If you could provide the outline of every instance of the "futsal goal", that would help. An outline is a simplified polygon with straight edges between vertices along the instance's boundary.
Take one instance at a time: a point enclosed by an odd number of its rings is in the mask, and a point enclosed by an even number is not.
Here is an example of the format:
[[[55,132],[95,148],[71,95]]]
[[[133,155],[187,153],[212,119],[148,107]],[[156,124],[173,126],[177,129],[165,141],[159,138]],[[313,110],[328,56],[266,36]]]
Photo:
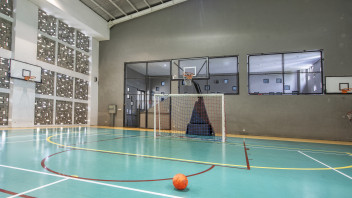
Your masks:
[[[167,136],[185,138],[192,138],[206,140],[212,140],[225,142],[226,136],[225,123],[224,94],[155,94],[154,99],[155,103],[154,108],[154,137],[163,136]]]

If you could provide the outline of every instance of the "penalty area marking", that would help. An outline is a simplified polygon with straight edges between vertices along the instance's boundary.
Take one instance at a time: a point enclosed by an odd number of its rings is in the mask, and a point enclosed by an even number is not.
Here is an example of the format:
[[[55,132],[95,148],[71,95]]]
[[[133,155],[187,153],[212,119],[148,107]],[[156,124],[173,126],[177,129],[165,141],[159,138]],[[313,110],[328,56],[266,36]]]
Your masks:
[[[147,155],[135,153],[129,153],[112,151],[104,150],[93,149],[87,148],[77,147],[66,145],[61,144],[51,141],[51,138],[56,136],[57,135],[52,135],[47,138],[47,142],[58,146],[80,150],[107,153],[114,154],[127,155],[131,156],[144,157],[156,159],[162,159],[167,160],[178,161],[194,163],[212,165],[218,166],[233,167],[241,167],[248,168],[246,167],[248,166],[244,165],[226,164],[211,162],[200,161],[184,159],[175,158],[158,156]],[[271,167],[251,166],[253,168],[267,169],[280,170],[330,170],[330,168],[291,168]],[[333,169],[343,169],[352,168],[352,164],[347,166],[341,167],[336,167]]]
[[[115,188],[133,191],[138,192],[155,195],[165,197],[176,198],[180,198],[182,197],[160,193],[144,190],[133,188],[116,185],[114,185],[106,183],[99,182],[86,180],[76,178],[72,178],[64,176],[54,174],[43,172],[27,169],[20,168],[11,166],[3,165],[0,164],[0,168],[1,167],[18,170],[29,172],[46,175],[57,177],[73,180],[100,185],[107,186]]]
[[[352,180],[352,177],[340,171],[335,169],[336,168],[333,168],[322,162],[304,153],[300,151],[298,151],[298,152],[307,157],[325,166],[326,167],[327,167],[332,170],[333,170],[342,175]]]

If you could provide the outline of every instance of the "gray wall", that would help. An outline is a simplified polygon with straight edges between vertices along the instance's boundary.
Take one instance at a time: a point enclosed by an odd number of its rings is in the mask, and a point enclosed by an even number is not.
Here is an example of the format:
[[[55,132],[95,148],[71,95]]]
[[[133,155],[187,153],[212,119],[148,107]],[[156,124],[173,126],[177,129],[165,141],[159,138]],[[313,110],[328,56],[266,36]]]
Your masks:
[[[299,0],[293,1],[271,0],[192,0],[127,22],[117,25],[111,29],[111,40],[100,43],[99,119],[99,124],[104,125],[108,104],[118,104],[119,109],[123,107],[123,90],[124,62],[152,60],[161,60],[175,58],[230,55],[239,54],[239,63],[240,95],[226,96],[226,117],[228,133],[290,137],[345,140],[352,141],[352,126],[342,116],[352,109],[352,95],[294,95],[290,96],[280,95],[270,95],[264,96],[248,95],[247,86],[247,54],[324,49],[324,75],[329,76],[352,74],[352,68],[349,58],[352,51],[352,1],[344,0]],[[119,110],[116,122],[118,126],[123,126],[123,112]]]

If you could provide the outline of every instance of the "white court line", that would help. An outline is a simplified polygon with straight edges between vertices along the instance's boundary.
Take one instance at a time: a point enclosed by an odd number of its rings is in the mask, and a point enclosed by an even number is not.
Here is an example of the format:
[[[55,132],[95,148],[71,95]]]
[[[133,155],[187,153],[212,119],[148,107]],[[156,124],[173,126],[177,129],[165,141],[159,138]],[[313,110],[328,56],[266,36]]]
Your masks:
[[[329,166],[310,156],[300,151],[297,151],[300,153],[313,160],[331,169],[344,176],[352,180],[352,177],[344,173]]]
[[[12,198],[17,197],[22,195],[27,194],[34,191],[50,186],[56,184],[67,180],[71,178],[67,178],[65,179],[64,179],[51,183],[41,186],[37,188],[32,189],[18,194],[8,197],[8,198]]]
[[[297,152],[300,150],[298,149],[286,149],[265,147],[253,146],[251,146],[253,147],[245,145],[249,148],[264,149],[271,150],[284,151],[293,152]],[[303,152],[314,153],[315,153],[331,155],[338,155],[343,156],[347,155],[346,153],[339,151],[335,152],[319,151],[313,151],[315,150],[309,151],[311,150],[307,150]],[[240,144],[239,146],[241,146]],[[341,153],[338,153],[339,152]]]
[[[120,134],[112,134],[104,133],[103,131],[103,135],[100,131],[99,133],[94,133],[86,135],[84,135],[85,137],[90,136],[95,136],[93,135],[100,136],[98,135],[109,136],[124,137],[126,136],[116,136],[118,135],[122,135]],[[33,140],[32,138],[32,140],[16,141],[5,142],[5,144],[13,143],[30,142],[39,141],[37,140]],[[62,137],[54,137],[51,139],[59,139]],[[26,136],[11,136],[14,137],[28,137]],[[39,139],[40,142],[42,140],[46,140],[47,138],[47,137],[44,139]],[[64,134],[59,134],[62,135],[66,135],[69,133],[62,133]],[[29,135],[29,137],[33,137],[33,135]],[[3,143],[1,142],[0,142],[1,145]],[[77,135],[78,136],[73,136],[75,137],[79,136]],[[9,137],[8,137],[6,138],[11,138]]]
[[[35,142],[45,140],[47,140],[47,138],[43,139],[33,140],[20,141],[17,141],[5,142],[5,144],[15,143],[30,142]],[[89,136],[98,135],[96,136],[100,135],[109,136],[113,136],[118,138],[119,137],[137,137],[132,135],[130,136],[118,136],[110,134],[93,134],[91,135],[85,135],[85,137]],[[59,139],[62,137],[54,137],[51,139]],[[144,136],[136,136],[139,137],[146,137]],[[119,133],[118,135],[120,135]],[[0,143],[1,145],[1,141]]]
[[[87,180],[84,180],[76,178],[72,178],[64,176],[54,174],[43,172],[27,169],[20,168],[11,166],[3,165],[0,164],[0,167],[8,168],[18,170],[40,174],[42,174],[56,177],[65,178],[72,180],[80,181],[82,182],[91,183],[99,185],[107,186],[111,187],[116,188],[127,190],[144,193],[149,194],[166,197],[175,198],[181,198],[181,197],[165,194],[149,191],[133,188],[126,187],[122,186],[99,182]]]
[[[45,139],[31,140],[19,141],[15,141],[5,142],[5,144],[15,143],[30,142],[34,142],[38,141],[47,140],[47,138],[43,138]],[[85,135],[85,137],[90,136],[95,136],[93,135],[99,136],[97,135],[111,136],[122,137],[126,137],[124,136],[118,136],[110,134],[92,134],[88,135]],[[59,139],[62,137],[54,137],[51,139]],[[67,134],[62,134],[65,135]],[[120,135],[119,133],[118,135]],[[1,141],[0,143],[1,145]]]
[[[112,132],[111,130],[105,130],[101,131],[86,131],[88,133],[93,134],[104,135],[99,133],[101,133]],[[33,137],[33,135],[24,135],[20,136],[14,136],[6,137],[7,139],[11,138],[24,137]],[[84,133],[85,131],[73,131],[69,133],[76,134],[80,132]],[[66,132],[60,134],[64,135],[66,135],[69,134],[65,131]],[[113,131],[113,132],[117,132],[122,133],[122,131]],[[54,133],[59,131],[52,131],[51,133]],[[42,136],[47,134],[41,134],[38,136]],[[111,136],[115,135],[119,135],[117,134],[110,134]],[[27,129],[30,130],[37,130],[35,129]],[[54,134],[50,134],[52,135]]]
[[[86,131],[80,130],[82,131],[77,130],[79,131],[72,131],[68,132],[74,134],[76,133],[80,133],[79,132],[83,133],[88,132],[86,133],[96,134],[108,132],[112,132],[108,130],[100,131]],[[15,136],[17,135],[6,137],[7,138],[27,137],[33,137],[33,134],[29,135],[23,135]],[[61,131],[63,132],[56,130],[50,132],[53,133],[58,132],[64,134],[68,134],[67,131]],[[39,136],[42,136],[47,134],[39,134]],[[28,130],[37,130],[35,129],[25,129]],[[27,133],[29,132],[25,132],[23,133]],[[9,133],[11,132],[6,132]],[[1,128],[0,130],[1,132]],[[115,132],[117,132],[116,130]]]

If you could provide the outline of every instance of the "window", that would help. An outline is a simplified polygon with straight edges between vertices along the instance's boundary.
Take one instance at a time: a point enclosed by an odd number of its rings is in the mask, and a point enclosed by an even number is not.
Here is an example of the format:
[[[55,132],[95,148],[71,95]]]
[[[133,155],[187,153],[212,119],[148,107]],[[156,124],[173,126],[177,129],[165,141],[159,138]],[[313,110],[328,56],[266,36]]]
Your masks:
[[[153,98],[154,94],[169,94],[171,89],[170,61],[162,61],[150,62],[144,61],[142,62],[131,62],[125,64],[125,102],[124,108],[130,110],[128,111],[126,110],[124,118],[124,126],[137,127],[147,127],[151,128],[153,126],[149,126],[152,122],[147,121],[154,118],[147,113],[152,113],[154,103]],[[145,116],[145,122],[140,122],[139,116]],[[133,103],[133,98],[136,98]]]
[[[238,86],[238,56],[228,56],[224,57],[209,57],[209,79],[199,79],[193,80],[198,83],[201,89],[202,93],[206,94],[207,93],[214,93],[235,94],[239,93],[237,88]],[[186,93],[195,94],[196,92],[194,86],[184,86],[184,82],[180,82],[180,88],[179,93]],[[235,89],[232,87],[236,87]]]
[[[305,51],[303,52],[298,52],[286,53],[251,55],[248,56],[248,72],[249,94],[258,95],[279,95],[284,94],[288,95],[311,94],[323,94],[322,83],[322,51]]]
[[[230,56],[228,57],[217,57],[209,58],[209,71],[210,79],[208,80],[208,84],[210,88],[208,93],[212,92],[228,94],[238,94],[238,90],[232,88],[238,86],[238,57],[236,56]]]

